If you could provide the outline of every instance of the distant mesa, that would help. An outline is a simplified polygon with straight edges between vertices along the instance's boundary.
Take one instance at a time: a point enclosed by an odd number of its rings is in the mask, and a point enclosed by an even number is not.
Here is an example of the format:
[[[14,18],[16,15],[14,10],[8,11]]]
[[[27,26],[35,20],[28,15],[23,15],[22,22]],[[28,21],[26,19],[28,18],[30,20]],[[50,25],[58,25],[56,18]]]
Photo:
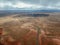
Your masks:
[[[14,18],[19,17],[23,16],[22,17],[26,16],[31,17],[45,17],[50,15],[48,14],[30,14],[26,13],[28,14],[23,14],[19,15],[19,14],[13,17]]]
[[[19,14],[18,15],[17,17],[24,16],[31,16],[35,17],[44,16],[49,16],[49,14],[35,14],[37,13],[41,13],[39,9],[39,12],[38,10],[34,11],[36,10],[33,11],[23,10],[2,10],[4,11],[0,11],[0,17],[3,17],[15,14]],[[43,11],[44,11],[44,10],[43,9]],[[33,13],[33,14],[32,15],[32,13]]]
[[[44,16],[49,16],[49,14],[29,14],[32,15],[34,17],[44,17],[42,16],[46,17]]]

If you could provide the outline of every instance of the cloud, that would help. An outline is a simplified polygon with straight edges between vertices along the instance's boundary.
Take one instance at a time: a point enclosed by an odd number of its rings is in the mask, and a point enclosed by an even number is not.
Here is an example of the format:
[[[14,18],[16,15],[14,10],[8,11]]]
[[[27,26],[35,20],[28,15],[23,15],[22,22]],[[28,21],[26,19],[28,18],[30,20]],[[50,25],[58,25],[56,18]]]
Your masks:
[[[11,3],[13,2],[6,2],[8,3],[4,2],[5,3],[1,2],[0,4],[0,8],[3,9],[4,8],[5,9],[6,8],[7,9],[11,7],[14,8],[19,8],[30,9],[37,9],[43,6],[33,4],[29,4],[21,2]]]
[[[0,0],[0,2],[20,2],[18,1],[26,3],[35,4],[40,3],[40,0]]]
[[[0,0],[0,9],[14,9],[12,8],[17,9],[35,9],[33,10],[38,9],[60,9],[60,0]]]
[[[10,5],[13,7],[20,8],[29,8],[33,6],[33,5],[20,2],[19,2],[15,4]]]

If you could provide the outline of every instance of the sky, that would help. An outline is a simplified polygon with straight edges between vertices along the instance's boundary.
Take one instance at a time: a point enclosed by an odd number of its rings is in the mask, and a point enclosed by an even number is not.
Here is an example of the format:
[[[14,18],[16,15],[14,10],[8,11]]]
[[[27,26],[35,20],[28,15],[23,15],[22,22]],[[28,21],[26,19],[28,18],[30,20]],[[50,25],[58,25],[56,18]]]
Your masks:
[[[0,10],[10,10],[8,9],[15,10],[19,9],[22,10],[40,10],[45,9],[43,10],[47,9],[45,10],[50,9],[56,9],[60,10],[60,0],[0,0]]]

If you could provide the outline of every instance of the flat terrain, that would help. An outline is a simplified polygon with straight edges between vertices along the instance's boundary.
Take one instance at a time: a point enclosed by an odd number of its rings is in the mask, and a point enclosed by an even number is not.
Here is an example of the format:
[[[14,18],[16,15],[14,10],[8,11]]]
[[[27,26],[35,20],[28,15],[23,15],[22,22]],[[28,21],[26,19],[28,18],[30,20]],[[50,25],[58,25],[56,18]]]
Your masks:
[[[2,41],[5,41],[5,39],[11,41],[11,42],[15,41],[19,41],[22,43],[19,45],[37,45],[37,33],[38,35],[37,31],[39,30],[39,38],[38,36],[39,40],[39,45],[60,45],[60,13],[45,13],[50,15],[48,16],[44,16],[40,17],[40,16],[35,17],[29,16],[17,16],[19,15],[23,15],[21,14],[15,14],[10,16],[0,17],[0,28],[3,28],[3,35],[2,33],[3,37],[1,38],[3,38]],[[6,39],[7,38],[9,39]]]

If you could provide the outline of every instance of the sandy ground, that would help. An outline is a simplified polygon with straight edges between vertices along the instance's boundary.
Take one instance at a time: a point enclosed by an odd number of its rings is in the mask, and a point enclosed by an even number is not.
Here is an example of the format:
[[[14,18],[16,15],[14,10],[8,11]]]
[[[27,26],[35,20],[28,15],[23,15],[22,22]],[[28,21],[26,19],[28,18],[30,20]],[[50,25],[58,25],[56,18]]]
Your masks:
[[[53,17],[51,18],[51,16],[50,17],[16,17],[14,18],[14,16],[7,16],[7,17],[2,17],[0,18],[0,27],[4,29],[4,32],[3,35],[10,35],[11,37],[10,39],[12,39],[12,40],[19,40],[22,39],[23,41],[26,39],[26,42],[32,42],[30,40],[33,40],[34,43],[35,43],[34,45],[36,45],[36,42],[35,42],[36,40],[35,39],[36,39],[36,35],[37,35],[37,30],[40,30],[40,32],[39,32],[39,39],[41,39],[39,40],[40,42],[39,43],[40,43],[40,45],[60,45],[60,39],[59,38],[56,38],[56,37],[58,37],[58,36],[56,36],[55,38],[50,38],[51,37],[47,38],[48,37],[47,34],[54,34],[58,28],[58,26],[56,27],[55,25],[59,25],[59,27],[60,27],[59,20],[55,20],[56,18],[53,18]],[[50,32],[50,30],[53,30],[53,33],[52,32]],[[50,19],[53,19],[53,20],[50,20]],[[33,45],[33,43],[30,44]],[[57,35],[56,33],[55,35]],[[51,44],[53,42],[53,44]],[[54,37],[54,36],[51,36]],[[28,45],[28,44],[25,44]],[[52,26],[53,25],[53,27]],[[59,29],[60,30],[60,28]],[[34,40],[33,39],[34,38]],[[43,39],[45,39],[43,40]],[[43,44],[43,43],[45,43]],[[57,23],[58,22],[58,23]],[[54,32],[55,31],[55,32]],[[26,37],[25,36],[26,36]],[[25,38],[24,37],[25,37]],[[24,40],[23,39],[24,39]]]

